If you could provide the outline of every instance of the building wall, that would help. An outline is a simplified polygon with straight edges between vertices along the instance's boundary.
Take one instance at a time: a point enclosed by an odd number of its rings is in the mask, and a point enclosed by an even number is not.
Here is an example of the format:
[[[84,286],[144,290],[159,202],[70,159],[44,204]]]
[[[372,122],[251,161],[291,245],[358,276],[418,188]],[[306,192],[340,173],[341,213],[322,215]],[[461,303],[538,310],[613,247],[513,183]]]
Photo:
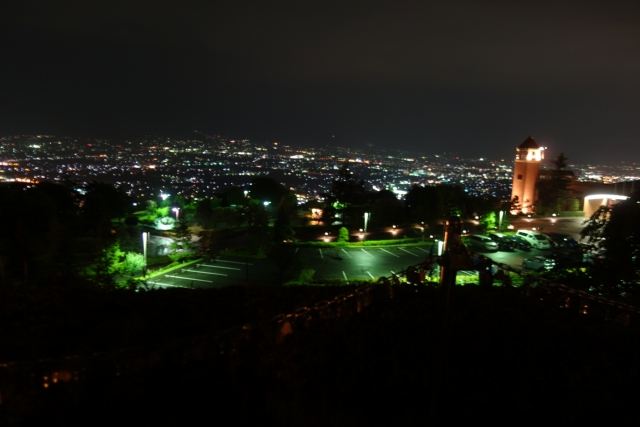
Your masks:
[[[540,162],[535,160],[516,160],[515,163],[511,200],[518,196],[522,210],[525,213],[529,212],[537,199],[536,187],[540,166]]]

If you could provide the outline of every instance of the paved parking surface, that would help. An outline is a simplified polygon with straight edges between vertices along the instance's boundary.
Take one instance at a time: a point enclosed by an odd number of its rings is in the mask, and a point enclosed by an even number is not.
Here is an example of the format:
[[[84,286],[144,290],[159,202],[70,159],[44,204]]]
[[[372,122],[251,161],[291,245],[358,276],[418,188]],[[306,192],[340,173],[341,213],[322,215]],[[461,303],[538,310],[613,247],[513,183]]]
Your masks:
[[[430,245],[421,247],[401,247],[387,248],[379,247],[357,248],[301,248],[300,252],[306,263],[306,267],[315,270],[314,278],[341,278],[345,280],[356,279],[376,279],[383,276],[388,277],[411,266],[425,261],[430,252]]]
[[[314,279],[340,279],[347,281],[359,279],[377,279],[381,277],[388,277],[407,268],[424,262],[431,253],[431,244],[421,246],[391,247],[341,248],[299,248],[296,252],[305,268],[314,270]],[[267,259],[220,257],[210,259],[154,278],[148,281],[152,285],[167,288],[175,287],[186,288],[218,288],[248,283],[265,285],[278,284],[277,267]],[[509,265],[519,269],[524,258],[536,255],[549,255],[551,251],[534,250],[527,252],[517,250],[512,252],[486,252],[481,254],[490,258],[495,262]],[[461,276],[477,276],[477,272],[471,270],[457,272]],[[436,247],[432,253],[435,257]]]
[[[153,278],[148,281],[152,285],[165,288],[175,287],[186,288],[217,288],[258,282],[268,284],[275,281],[275,267],[265,260],[247,259],[224,257],[219,257],[206,260]]]

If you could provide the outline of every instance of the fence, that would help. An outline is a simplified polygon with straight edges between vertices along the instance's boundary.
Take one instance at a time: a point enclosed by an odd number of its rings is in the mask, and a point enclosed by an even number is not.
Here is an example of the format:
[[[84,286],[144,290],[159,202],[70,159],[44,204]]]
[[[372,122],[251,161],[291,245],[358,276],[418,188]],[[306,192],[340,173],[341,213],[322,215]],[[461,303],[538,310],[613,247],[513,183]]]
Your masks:
[[[352,291],[307,307],[302,307],[291,313],[279,315],[265,321],[236,327],[214,334],[186,338],[151,346],[124,349],[111,352],[96,353],[89,356],[74,356],[57,359],[47,359],[0,364],[0,421],[6,421],[16,414],[34,407],[56,391],[74,389],[80,394],[86,386],[102,383],[109,387],[118,387],[119,379],[141,375],[155,369],[199,363],[220,364],[232,368],[247,348],[269,349],[282,343],[287,336],[302,330],[333,325],[359,313],[366,307],[377,301],[393,297],[394,287],[404,283],[420,286],[429,285],[438,286],[437,282],[424,282],[429,277],[433,277],[434,263],[426,262],[412,266],[389,277],[380,278],[376,284],[359,287]],[[523,276],[522,295],[533,298],[552,306],[584,315],[597,316],[606,320],[613,320],[625,325],[635,324],[640,318],[640,309],[630,305],[594,295],[537,277],[503,264],[497,264],[486,258],[486,265],[494,266],[501,270]]]

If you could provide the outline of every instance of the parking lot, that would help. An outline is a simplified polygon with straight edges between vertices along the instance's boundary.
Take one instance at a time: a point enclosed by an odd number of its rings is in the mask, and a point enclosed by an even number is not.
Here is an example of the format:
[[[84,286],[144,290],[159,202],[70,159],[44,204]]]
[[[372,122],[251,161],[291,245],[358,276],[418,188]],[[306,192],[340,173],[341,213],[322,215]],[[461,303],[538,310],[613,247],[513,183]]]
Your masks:
[[[409,267],[424,262],[430,253],[435,256],[435,247],[432,252],[431,243],[419,246],[342,248],[320,248],[300,247],[295,250],[304,268],[314,270],[313,280],[340,279],[346,282],[361,279],[377,279],[381,277],[388,277]],[[264,259],[229,257],[218,257],[153,278],[148,283],[159,287],[202,288],[217,288],[248,283],[266,285],[278,284],[277,268],[271,261]],[[543,219],[514,221],[516,228],[544,227],[548,231],[557,231],[569,234],[578,238],[583,219],[570,218],[558,220]],[[521,269],[523,259],[536,255],[550,255],[552,250],[535,250],[528,251],[479,252],[498,263]],[[458,271],[460,276],[477,276],[476,271]]]
[[[225,257],[206,259],[199,263],[158,276],[148,280],[149,284],[157,287],[168,288],[174,287],[181,288],[218,288],[249,283],[274,284],[276,278],[275,274],[276,268],[266,260],[247,258],[248,259]]]

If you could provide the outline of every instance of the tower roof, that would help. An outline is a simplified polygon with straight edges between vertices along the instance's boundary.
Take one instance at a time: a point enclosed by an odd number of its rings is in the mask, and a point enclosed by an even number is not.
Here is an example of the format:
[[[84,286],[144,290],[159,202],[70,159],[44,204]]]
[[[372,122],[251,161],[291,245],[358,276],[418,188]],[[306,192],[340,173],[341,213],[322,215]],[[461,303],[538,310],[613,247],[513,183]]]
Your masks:
[[[520,144],[519,149],[536,149],[540,148],[532,136],[529,136],[525,141]]]

